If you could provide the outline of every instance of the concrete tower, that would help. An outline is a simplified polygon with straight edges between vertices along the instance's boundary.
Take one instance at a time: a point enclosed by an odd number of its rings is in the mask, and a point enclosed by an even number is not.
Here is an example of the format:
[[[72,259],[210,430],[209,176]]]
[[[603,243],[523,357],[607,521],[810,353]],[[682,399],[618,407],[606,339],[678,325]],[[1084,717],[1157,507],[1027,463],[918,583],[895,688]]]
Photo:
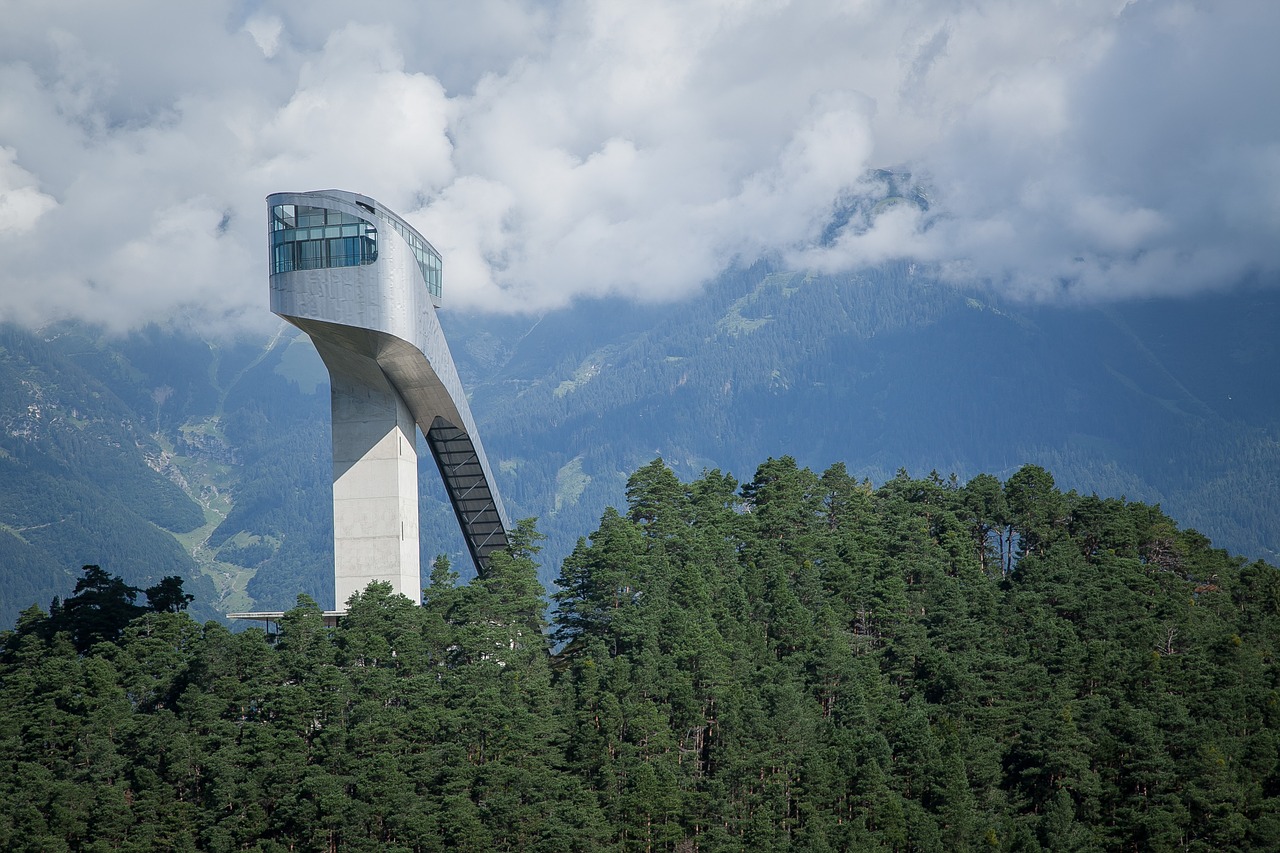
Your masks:
[[[416,434],[420,427],[437,466],[476,567],[482,569],[492,551],[506,546],[509,524],[435,310],[441,299],[441,257],[406,221],[368,197],[343,191],[328,190],[302,193],[279,193],[268,196],[271,310],[310,336],[331,377],[335,583],[335,603],[341,611],[349,597],[375,579],[389,581],[397,592],[421,601]]]

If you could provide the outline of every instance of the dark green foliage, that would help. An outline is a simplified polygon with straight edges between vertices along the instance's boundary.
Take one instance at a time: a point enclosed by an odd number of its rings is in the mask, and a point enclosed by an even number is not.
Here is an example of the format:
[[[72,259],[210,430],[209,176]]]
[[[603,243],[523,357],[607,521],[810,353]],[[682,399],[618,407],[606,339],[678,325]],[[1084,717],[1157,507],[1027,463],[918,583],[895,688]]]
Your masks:
[[[766,461],[744,485],[716,471],[684,484],[659,460],[629,478],[625,513],[610,509],[564,563],[549,626],[537,577],[538,531],[524,521],[484,574],[462,587],[447,558],[437,557],[421,608],[372,583],[334,629],[307,595],[281,621],[278,637],[195,624],[184,612],[140,612],[134,588],[94,566],[49,616],[32,607],[0,641],[0,848],[399,850],[1009,850],[1262,850],[1280,842],[1280,570],[1234,558],[1148,504],[1059,492],[1047,470],[1027,465],[1007,479],[896,476],[877,489],[835,465],[819,476],[785,456]],[[151,611],[180,611],[187,598],[171,577],[147,591]]]
[[[183,583],[181,578],[176,576],[169,576],[164,578],[157,584],[144,590],[147,597],[149,607],[156,612],[169,613],[176,613],[187,609],[194,596],[183,591]]]
[[[590,789],[564,769],[565,735],[543,632],[543,591],[536,581],[536,532],[528,522],[519,526],[511,552],[495,556],[491,572],[468,587],[455,587],[446,561],[440,559],[425,606],[419,608],[381,583],[354,597],[339,629],[326,628],[320,608],[304,595],[282,621],[274,645],[258,630],[233,635],[213,621],[201,627],[178,611],[187,599],[170,577],[149,591],[150,609],[134,604],[138,591],[96,567],[87,567],[75,594],[51,617],[32,609],[0,641],[0,850],[86,849],[523,850],[596,850],[606,845],[609,832]]]
[[[134,603],[140,590],[126,584],[121,578],[112,576],[96,565],[83,566],[84,576],[76,583],[74,595],[60,603],[55,599],[50,612],[53,631],[67,631],[78,651],[86,651],[99,642],[116,640],[131,620],[144,613],[144,608]]]
[[[722,849],[1249,849],[1268,845],[1277,826],[1275,670],[1277,569],[1233,559],[1147,505],[1059,493],[1047,471],[1028,465],[1005,482],[983,475],[963,485],[934,475],[918,481],[903,472],[874,492],[837,466],[818,477],[786,457],[767,461],[737,496],[718,487],[718,473],[683,486],[657,463],[641,468],[628,485],[629,513],[606,512],[598,531],[564,562],[555,624],[567,701],[575,714],[569,760],[593,785],[623,847]],[[1223,651],[1247,647],[1231,599],[1273,631],[1250,635],[1266,648],[1257,656],[1224,658]]]
[[[112,642],[118,640],[130,622],[146,613],[176,613],[185,611],[194,597],[184,592],[182,578],[171,575],[144,591],[129,585],[121,578],[110,574],[97,565],[84,565],[83,574],[74,587],[74,594],[64,600],[54,598],[47,616],[34,606],[23,612],[18,623],[18,633],[50,638],[64,632],[77,652],[87,652],[100,642]],[[146,606],[135,603],[139,592],[144,592],[147,598]]]

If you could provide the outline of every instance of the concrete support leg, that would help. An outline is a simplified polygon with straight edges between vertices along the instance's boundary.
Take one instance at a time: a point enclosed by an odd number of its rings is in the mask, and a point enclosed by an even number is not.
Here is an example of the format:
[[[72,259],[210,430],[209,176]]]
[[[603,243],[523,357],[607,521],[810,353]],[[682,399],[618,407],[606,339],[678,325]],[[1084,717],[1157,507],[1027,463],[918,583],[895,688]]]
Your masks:
[[[343,610],[351,594],[362,591],[373,580],[389,581],[395,590],[420,603],[421,591],[419,546],[416,424],[403,399],[397,394],[375,362],[350,355],[321,352],[330,370],[332,396],[334,532],[336,609]]]

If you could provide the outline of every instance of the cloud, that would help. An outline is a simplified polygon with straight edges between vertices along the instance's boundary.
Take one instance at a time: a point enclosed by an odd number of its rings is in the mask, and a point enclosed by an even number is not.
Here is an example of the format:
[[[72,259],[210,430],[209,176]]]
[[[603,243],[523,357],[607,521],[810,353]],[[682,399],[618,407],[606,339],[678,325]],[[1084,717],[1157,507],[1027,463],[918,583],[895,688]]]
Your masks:
[[[375,196],[413,221],[445,255],[445,304],[470,309],[544,311],[583,295],[622,294],[646,301],[680,298],[732,263],[770,255],[831,272],[908,256],[949,277],[1036,299],[1094,300],[1201,291],[1280,272],[1280,60],[1270,46],[1280,28],[1280,6],[1259,0],[1227,4],[1102,0],[1062,5],[1011,2],[715,0],[618,4],[602,0],[348,3],[219,2],[190,5],[141,0],[107,5],[19,3],[7,16],[0,45],[0,316],[34,323],[85,315],[118,328],[167,319],[227,329],[272,323],[266,304],[263,196],[273,191],[340,187]],[[872,169],[908,169],[929,188],[929,209],[894,204],[833,231],[833,217],[860,195],[882,191]]]
[[[12,149],[0,147],[0,233],[8,232],[19,234],[29,231],[36,226],[42,216],[57,205],[57,201],[34,186],[35,177],[15,163],[16,152]]]
[[[274,58],[280,46],[280,40],[283,29],[283,21],[276,15],[253,15],[246,21],[244,29],[250,34],[266,59]]]
[[[1280,26],[1280,6],[1250,2],[1234,4],[1132,3],[1064,58],[999,80],[954,120],[920,161],[929,167],[944,217],[937,224],[935,260],[965,262],[965,274],[1034,298],[1097,300],[1228,288],[1251,276],[1275,276],[1280,270],[1275,200],[1280,194],[1270,163],[1280,141],[1280,97],[1271,83],[1280,67],[1268,45]]]

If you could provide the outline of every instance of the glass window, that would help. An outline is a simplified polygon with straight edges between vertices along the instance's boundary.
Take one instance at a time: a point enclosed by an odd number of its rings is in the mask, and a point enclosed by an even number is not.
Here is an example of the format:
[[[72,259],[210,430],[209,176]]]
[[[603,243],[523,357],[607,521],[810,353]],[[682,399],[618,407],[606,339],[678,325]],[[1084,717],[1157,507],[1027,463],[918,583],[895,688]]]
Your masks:
[[[296,227],[296,213],[294,205],[278,205],[272,208],[272,230],[277,231],[286,228],[292,228]]]
[[[271,212],[272,248],[271,264],[272,274],[304,269],[318,269],[373,264],[377,258],[377,231],[372,223],[350,214],[318,207],[295,205],[275,205]]]
[[[410,245],[424,280],[433,298],[438,301],[442,296],[439,256],[415,234],[394,218],[386,217],[384,218],[406,241]]]
[[[322,240],[308,240],[297,244],[301,250],[300,269],[318,269],[326,267]]]
[[[339,211],[314,206],[285,204],[273,206],[271,210],[272,253],[271,264],[273,274],[294,270],[330,268],[372,264],[377,260],[377,230],[372,223],[362,218]],[[380,218],[393,227],[410,246],[423,278],[433,299],[438,302],[442,293],[441,259],[429,245],[397,219],[379,214]]]

